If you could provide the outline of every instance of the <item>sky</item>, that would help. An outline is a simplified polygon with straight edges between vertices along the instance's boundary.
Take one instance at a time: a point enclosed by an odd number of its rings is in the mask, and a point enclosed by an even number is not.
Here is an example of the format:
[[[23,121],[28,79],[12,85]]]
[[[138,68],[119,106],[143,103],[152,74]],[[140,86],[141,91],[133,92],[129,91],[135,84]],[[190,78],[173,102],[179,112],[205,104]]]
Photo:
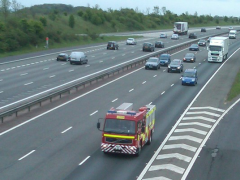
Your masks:
[[[145,13],[149,8],[151,13],[155,5],[159,7],[159,8],[166,7],[166,9],[176,14],[180,14],[188,12],[190,14],[194,14],[196,11],[198,15],[226,16],[231,17],[229,16],[240,17],[240,0],[85,0],[45,0],[38,1],[28,0],[18,0],[16,1],[25,7],[30,7],[34,5],[45,4],[65,4],[74,6],[83,6],[87,7],[88,6],[93,7],[97,4],[101,9],[106,10],[110,8],[114,10],[118,10],[121,8],[128,8],[137,9],[141,12]]]

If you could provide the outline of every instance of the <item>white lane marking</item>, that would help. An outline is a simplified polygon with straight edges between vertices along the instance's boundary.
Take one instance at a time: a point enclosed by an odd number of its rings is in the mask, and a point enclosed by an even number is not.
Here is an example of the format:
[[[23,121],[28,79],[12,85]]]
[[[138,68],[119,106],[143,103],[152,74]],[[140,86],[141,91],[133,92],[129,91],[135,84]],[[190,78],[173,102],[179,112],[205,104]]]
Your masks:
[[[191,161],[191,157],[187,156],[177,153],[172,153],[170,154],[166,154],[158,155],[156,159],[163,159],[176,158],[182,160],[186,162],[190,162]]]
[[[27,75],[29,73],[24,73],[19,76],[22,76]]]
[[[13,67],[10,69],[15,69],[17,67]]]
[[[57,75],[51,75],[53,76],[49,76],[49,78],[52,78],[56,76]]]
[[[173,84],[172,84],[171,87],[175,85]]]
[[[174,144],[170,145],[166,145],[161,149],[166,149],[164,150],[169,149],[174,149],[178,148],[188,150],[194,152],[198,149],[197,148],[189,145],[183,144]]]
[[[62,134],[70,130],[71,129],[73,128],[71,127],[68,128],[60,133],[62,133]]]
[[[122,54],[122,56],[125,56],[125,54]]]
[[[143,82],[141,83],[144,84],[147,82],[145,81]]]
[[[25,65],[22,65],[22,67],[25,67]]]
[[[3,81],[3,79],[0,79],[0,81]]]
[[[130,52],[133,53],[134,53],[134,51]]]
[[[10,68],[5,69],[8,70],[10,70]]]
[[[89,156],[85,158],[79,165],[81,165],[85,162],[91,157]]]
[[[208,106],[206,107],[191,107],[190,110],[194,110],[203,109],[209,109],[222,112],[226,111],[223,109],[216,108]]]
[[[30,82],[23,85],[29,85],[34,83],[32,82]]]
[[[130,92],[134,90],[135,89],[131,89],[131,90],[128,91]]]
[[[18,158],[19,161],[25,158],[34,152],[36,151],[34,150],[32,150],[32,151],[25,155],[19,159]]]
[[[173,180],[162,176],[159,177],[156,177],[143,179],[141,180]]]
[[[206,128],[210,128],[213,126],[205,124],[197,122],[192,122],[190,123],[179,123],[179,126],[195,126],[193,125],[201,126]]]
[[[92,56],[90,57],[94,57],[96,56]]]
[[[30,64],[26,64],[26,66],[32,65]]]
[[[5,91],[0,91],[0,94],[4,92]]]
[[[186,135],[182,136],[171,136],[169,139],[170,141],[175,140],[186,140],[193,141],[199,143],[201,143],[203,139],[197,138],[189,135]]]
[[[192,132],[197,133],[202,135],[206,135],[208,133],[205,131],[200,130],[193,128],[186,128],[184,129],[177,129],[173,132],[177,133],[180,132],[178,133],[185,132]]]
[[[199,65],[201,64],[200,62]]]
[[[40,62],[35,62],[37,64]]]
[[[104,61],[99,61],[99,63],[102,63]]]
[[[154,77],[158,76],[156,75],[152,76]]]
[[[62,63],[64,64],[60,64],[62,65],[66,65],[68,63]]]
[[[20,68],[22,66],[17,66],[17,68]]]
[[[154,165],[150,167],[149,171],[153,171],[166,169],[172,171],[177,172],[175,173],[184,174],[182,173],[186,170],[185,169],[175,165],[171,164],[164,164],[162,165]]]
[[[85,67],[89,67],[91,65],[87,64],[89,65],[85,65]]]
[[[111,101],[114,102],[118,100],[118,98],[117,98],[113,100]]]
[[[115,57],[112,57],[112,59],[115,59]]]
[[[3,68],[1,71],[5,71]]]
[[[153,103],[151,102],[148,104],[151,105]]]
[[[162,71],[165,72],[167,70],[165,69]]]
[[[166,92],[164,91],[160,94],[162,95]]]
[[[205,114],[217,117],[220,117],[220,115],[218,114],[205,111],[198,111],[196,112],[187,112],[186,114],[190,115],[195,114],[193,115],[198,114]]]
[[[75,70],[69,70],[69,72],[73,72]]]
[[[33,65],[36,63],[31,63]]]
[[[45,68],[42,70],[46,70],[50,68]]]
[[[97,113],[98,111],[97,109],[96,111],[90,114],[90,116],[91,116]]]
[[[179,78],[182,79],[182,77]]]
[[[211,118],[207,118],[202,116],[195,116],[193,117],[185,117],[181,120],[204,120],[209,122],[213,122],[213,124],[216,120]]]

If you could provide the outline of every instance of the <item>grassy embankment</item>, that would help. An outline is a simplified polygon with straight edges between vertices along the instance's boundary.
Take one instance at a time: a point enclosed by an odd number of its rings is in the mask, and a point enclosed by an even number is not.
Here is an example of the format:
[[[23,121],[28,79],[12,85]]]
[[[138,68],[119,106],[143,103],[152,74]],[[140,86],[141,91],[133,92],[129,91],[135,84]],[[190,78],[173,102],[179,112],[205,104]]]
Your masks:
[[[229,92],[227,99],[227,101],[231,101],[232,100],[240,94],[240,69],[236,77],[235,78],[235,79],[230,91]]]

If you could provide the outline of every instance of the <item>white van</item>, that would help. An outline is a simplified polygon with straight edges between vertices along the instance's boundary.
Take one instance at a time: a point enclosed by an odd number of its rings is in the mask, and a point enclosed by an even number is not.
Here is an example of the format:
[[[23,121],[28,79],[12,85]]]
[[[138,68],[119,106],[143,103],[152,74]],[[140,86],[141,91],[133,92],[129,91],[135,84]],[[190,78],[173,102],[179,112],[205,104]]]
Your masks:
[[[85,64],[83,63],[87,64],[88,62],[87,56],[86,56],[84,52],[72,52],[70,55],[70,60],[69,58],[70,64]]]
[[[237,31],[235,30],[230,30],[229,35],[229,39],[234,38],[232,39],[236,39],[236,35]]]

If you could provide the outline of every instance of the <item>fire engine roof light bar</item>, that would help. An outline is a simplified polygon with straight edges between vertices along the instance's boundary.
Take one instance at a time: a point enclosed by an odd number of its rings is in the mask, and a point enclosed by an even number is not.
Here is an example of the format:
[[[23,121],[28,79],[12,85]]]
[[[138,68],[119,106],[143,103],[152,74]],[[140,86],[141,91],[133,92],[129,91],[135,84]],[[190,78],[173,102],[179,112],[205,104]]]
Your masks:
[[[115,113],[124,114],[132,115],[136,115],[136,112],[132,112],[122,111],[117,111],[109,110],[108,113],[115,114]]]

